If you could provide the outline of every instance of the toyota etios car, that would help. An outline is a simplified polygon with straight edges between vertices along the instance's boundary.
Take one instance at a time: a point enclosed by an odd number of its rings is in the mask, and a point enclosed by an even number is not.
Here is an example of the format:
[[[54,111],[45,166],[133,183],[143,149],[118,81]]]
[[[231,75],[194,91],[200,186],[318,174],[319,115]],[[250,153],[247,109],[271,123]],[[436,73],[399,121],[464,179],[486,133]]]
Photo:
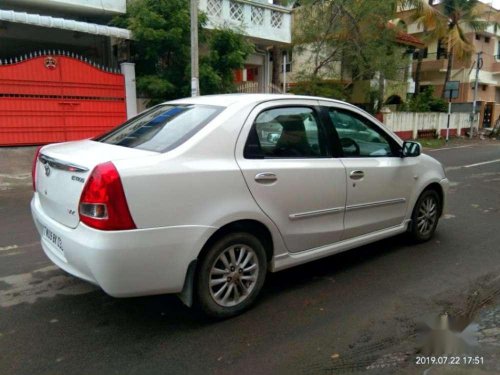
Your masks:
[[[228,317],[240,313],[254,303],[262,287],[268,271],[274,272],[405,232],[418,241],[428,240],[434,233],[445,204],[448,181],[440,163],[421,152],[419,143],[404,142],[367,113],[347,103],[321,98],[283,95],[235,94],[182,99],[155,106],[99,138],[44,146],[37,152],[33,168],[34,195],[31,206],[43,249],[52,262],[70,274],[98,285],[112,296],[120,297],[170,293],[177,293],[187,305],[195,304],[211,316]]]

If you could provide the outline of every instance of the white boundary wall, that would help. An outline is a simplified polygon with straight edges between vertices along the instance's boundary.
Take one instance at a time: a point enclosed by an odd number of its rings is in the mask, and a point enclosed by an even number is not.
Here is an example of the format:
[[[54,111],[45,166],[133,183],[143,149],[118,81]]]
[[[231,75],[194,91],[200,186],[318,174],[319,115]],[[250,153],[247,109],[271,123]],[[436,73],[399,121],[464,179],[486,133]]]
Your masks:
[[[403,134],[401,133],[411,134],[412,139],[416,139],[419,130],[436,130],[438,134],[442,134],[442,131],[446,131],[448,113],[426,112],[394,112],[392,113],[384,114],[384,123],[388,128],[397,133]],[[469,113],[452,113],[450,120],[450,133],[455,134],[461,134],[462,129],[466,129],[470,128]]]

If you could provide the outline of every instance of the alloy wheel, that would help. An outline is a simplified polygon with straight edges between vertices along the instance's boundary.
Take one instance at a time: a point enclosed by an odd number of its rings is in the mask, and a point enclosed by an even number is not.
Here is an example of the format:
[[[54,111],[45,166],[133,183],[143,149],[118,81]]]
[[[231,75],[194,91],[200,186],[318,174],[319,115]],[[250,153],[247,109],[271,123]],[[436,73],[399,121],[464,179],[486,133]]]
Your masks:
[[[428,195],[422,202],[419,209],[417,217],[417,227],[418,231],[422,236],[426,236],[432,231],[437,220],[438,212],[438,206],[437,202],[434,197]]]
[[[255,286],[259,275],[259,265],[257,255],[254,249],[247,245],[237,244],[227,248],[217,257],[210,270],[209,281],[209,285],[210,293],[214,301],[219,305],[225,307],[236,306],[248,298]]]

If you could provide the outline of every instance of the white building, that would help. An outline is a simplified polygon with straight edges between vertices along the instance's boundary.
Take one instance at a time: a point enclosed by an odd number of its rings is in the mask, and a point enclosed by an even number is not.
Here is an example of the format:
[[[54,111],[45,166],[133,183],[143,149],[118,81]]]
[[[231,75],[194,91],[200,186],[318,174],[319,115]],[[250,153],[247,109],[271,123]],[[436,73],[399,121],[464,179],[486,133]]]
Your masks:
[[[209,29],[228,27],[239,30],[245,35],[256,45],[256,51],[248,58],[244,69],[236,74],[236,82],[240,84],[248,82],[247,88],[257,91],[268,91],[271,78],[270,50],[275,44],[285,48],[291,44],[292,1],[288,6],[275,5],[272,0],[199,0],[199,9],[208,15],[208,22],[206,26]]]
[[[106,67],[118,68],[119,63],[127,59],[129,50],[128,40],[132,38],[131,32],[125,29],[107,26],[113,17],[126,12],[127,0],[0,0],[0,60],[44,50],[58,50],[77,54]],[[278,45],[285,48],[291,44],[292,1],[286,6],[274,5],[280,0],[199,0],[199,9],[207,15],[208,21],[206,28],[211,29],[223,27],[230,27],[246,35],[256,46],[255,53],[249,56],[243,70],[235,72],[236,82],[253,91],[268,91],[271,80],[271,64],[270,51],[273,46]]]

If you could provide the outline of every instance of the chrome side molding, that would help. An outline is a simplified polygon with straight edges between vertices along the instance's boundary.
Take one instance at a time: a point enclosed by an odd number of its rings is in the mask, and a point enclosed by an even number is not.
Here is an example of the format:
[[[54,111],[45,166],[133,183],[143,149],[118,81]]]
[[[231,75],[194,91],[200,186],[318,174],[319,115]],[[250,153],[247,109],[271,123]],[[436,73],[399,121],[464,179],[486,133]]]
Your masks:
[[[401,204],[406,202],[406,198],[395,198],[397,199],[392,199],[388,200],[366,203],[351,205],[347,206],[346,209],[348,211],[359,209],[375,207],[382,206],[397,204]]]
[[[342,212],[344,211],[344,207],[338,207],[336,208],[332,208],[313,211],[304,212],[300,213],[290,214],[289,217],[292,221],[293,220],[304,218],[307,218],[317,216],[330,214],[335,213]]]

